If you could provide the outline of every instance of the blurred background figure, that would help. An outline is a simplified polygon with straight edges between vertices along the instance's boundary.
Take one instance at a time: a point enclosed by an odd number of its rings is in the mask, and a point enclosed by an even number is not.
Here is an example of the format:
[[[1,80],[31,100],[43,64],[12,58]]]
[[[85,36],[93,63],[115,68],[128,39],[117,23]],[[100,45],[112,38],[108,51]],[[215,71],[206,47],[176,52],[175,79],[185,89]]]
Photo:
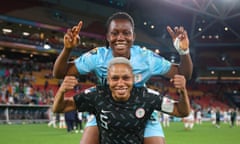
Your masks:
[[[210,110],[211,120],[212,124],[215,125],[216,123],[216,113],[215,108],[212,107],[211,112]]]
[[[230,112],[231,118],[230,116],[231,124],[231,125],[229,126],[234,127],[236,121],[237,113],[235,109],[231,109],[231,114]]]
[[[75,121],[76,117],[77,111],[73,110],[74,111],[65,112],[64,115],[67,128],[67,132],[70,132],[68,133],[73,132],[74,128]]]
[[[240,112],[238,108],[237,107],[237,111],[235,112],[237,112],[236,125],[239,126],[240,126]]]
[[[225,124],[229,123],[228,115],[228,111],[229,110],[225,109],[223,111],[223,120]]]
[[[82,134],[83,132],[83,112],[76,112],[75,117],[75,127],[74,128],[76,133],[78,133],[80,131]]]
[[[53,126],[54,128],[58,127],[56,125],[56,119],[57,121],[56,115],[57,114],[53,113],[51,107],[50,107],[48,111],[49,118],[48,127]]]
[[[220,124],[221,118],[220,120],[221,116],[220,110],[219,106],[216,110],[216,114],[215,112],[216,118],[216,123],[215,123],[217,128],[220,128]]]
[[[63,113],[60,113],[59,116],[59,128],[66,128],[65,118]]]
[[[201,109],[198,109],[196,113],[196,123],[198,124],[202,124],[202,113]]]
[[[163,116],[163,126],[165,127],[169,127],[170,125],[170,116],[168,114],[164,113],[162,114]]]
[[[183,118],[183,121],[185,130],[191,130],[193,128],[195,119],[194,116],[194,112],[195,114],[194,109],[191,109],[190,114],[186,117]]]

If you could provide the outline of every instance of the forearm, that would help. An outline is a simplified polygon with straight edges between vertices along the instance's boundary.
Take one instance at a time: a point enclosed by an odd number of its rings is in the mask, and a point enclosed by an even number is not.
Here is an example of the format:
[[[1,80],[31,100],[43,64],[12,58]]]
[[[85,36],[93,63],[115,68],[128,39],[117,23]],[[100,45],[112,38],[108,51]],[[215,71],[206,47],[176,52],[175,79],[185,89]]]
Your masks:
[[[57,58],[54,64],[53,69],[53,76],[56,78],[62,78],[66,75],[68,68],[68,61],[71,51],[71,50],[64,48]]]
[[[186,79],[191,79],[193,70],[193,65],[192,60],[190,54],[185,54],[187,55],[180,55],[181,62],[180,62],[179,66],[178,70],[179,68],[179,74],[184,75]]]
[[[65,105],[64,98],[64,92],[59,89],[56,94],[54,98],[54,103],[53,104],[52,111],[55,113],[59,113],[63,112],[64,106]]]
[[[185,117],[189,115],[190,111],[190,104],[188,96],[187,91],[186,89],[181,89],[181,90],[179,89],[178,91],[180,95],[179,101],[176,104],[175,102],[174,109],[174,115],[180,117]]]
[[[66,90],[62,90],[60,87],[56,94],[54,100],[52,111],[56,113],[62,113],[74,110],[76,110],[76,107],[74,102],[73,97],[67,98],[64,97],[65,91]]]

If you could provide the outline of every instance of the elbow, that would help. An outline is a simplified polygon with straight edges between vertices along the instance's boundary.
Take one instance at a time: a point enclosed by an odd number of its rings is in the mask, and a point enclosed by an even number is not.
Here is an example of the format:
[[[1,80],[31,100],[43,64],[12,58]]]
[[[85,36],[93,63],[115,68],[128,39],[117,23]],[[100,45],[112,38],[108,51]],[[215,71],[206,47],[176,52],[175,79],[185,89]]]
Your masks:
[[[188,108],[184,110],[179,112],[178,115],[179,113],[178,117],[183,117],[181,118],[186,117],[190,114],[190,109]]]
[[[52,108],[52,112],[55,113],[62,113],[63,112],[63,108],[61,108],[57,106],[53,106]]]
[[[60,113],[60,111],[58,109],[54,108],[52,108],[52,112],[55,113]]]
[[[53,77],[59,79],[65,78],[64,77],[64,75],[60,74],[60,73],[53,71]]]
[[[186,79],[187,80],[191,80],[192,76],[192,71],[189,72],[185,74],[184,75]]]
[[[52,112],[55,113],[63,113],[63,110],[57,109],[52,109]]]
[[[182,117],[187,117],[190,113],[190,111],[186,111],[182,113],[181,116]]]

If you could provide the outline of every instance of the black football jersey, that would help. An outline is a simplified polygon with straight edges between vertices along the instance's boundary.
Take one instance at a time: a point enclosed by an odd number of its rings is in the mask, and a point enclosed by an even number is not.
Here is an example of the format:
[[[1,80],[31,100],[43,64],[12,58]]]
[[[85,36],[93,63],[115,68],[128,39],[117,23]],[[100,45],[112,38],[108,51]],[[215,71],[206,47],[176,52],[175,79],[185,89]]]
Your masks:
[[[97,123],[99,130],[100,136],[99,136],[101,144],[139,144],[143,143],[143,136],[146,123],[154,109],[161,110],[162,96],[148,93],[146,88],[134,88],[131,93],[130,98],[126,101],[118,102],[113,99],[109,90],[101,91],[97,91],[88,93],[84,93],[74,96],[75,103],[79,111],[88,111],[96,115]]]

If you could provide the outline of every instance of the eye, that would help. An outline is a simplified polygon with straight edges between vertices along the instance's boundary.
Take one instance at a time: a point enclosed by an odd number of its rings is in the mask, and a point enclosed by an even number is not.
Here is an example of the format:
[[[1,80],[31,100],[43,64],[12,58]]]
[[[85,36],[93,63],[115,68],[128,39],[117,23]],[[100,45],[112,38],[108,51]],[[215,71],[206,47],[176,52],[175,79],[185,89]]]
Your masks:
[[[132,34],[131,31],[125,31],[124,30],[123,35],[128,36],[130,36]]]
[[[116,81],[120,80],[119,79],[119,77],[118,76],[115,76],[111,77],[111,80]]]
[[[122,79],[126,81],[129,81],[131,78],[131,76],[123,76]]]
[[[114,31],[110,33],[112,36],[117,36],[118,34],[118,32]]]

